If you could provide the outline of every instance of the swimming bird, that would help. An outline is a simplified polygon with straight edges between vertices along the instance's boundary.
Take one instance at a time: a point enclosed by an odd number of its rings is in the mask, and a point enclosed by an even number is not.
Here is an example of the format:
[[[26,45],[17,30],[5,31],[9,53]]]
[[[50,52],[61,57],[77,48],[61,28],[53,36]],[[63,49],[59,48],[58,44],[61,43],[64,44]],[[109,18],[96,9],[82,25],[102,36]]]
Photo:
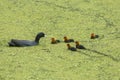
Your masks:
[[[34,41],[24,40],[11,39],[11,40],[12,41],[8,42],[9,46],[16,47],[14,46],[19,47],[32,46],[38,45],[39,43],[39,41],[41,37],[45,37],[45,34],[42,32],[41,32],[37,34]]]
[[[75,43],[76,44],[76,48],[81,49],[86,49],[82,44],[81,46],[77,40]]]
[[[74,47],[71,47],[70,44],[67,44],[68,49],[72,51],[76,51],[78,50]]]
[[[99,38],[99,35],[95,35],[94,33],[91,33],[91,37],[90,38],[92,39]]]
[[[51,38],[51,44],[61,43],[60,42],[60,40],[56,40],[55,38]]]
[[[64,40],[65,43],[74,42],[74,39],[68,39],[65,35]]]

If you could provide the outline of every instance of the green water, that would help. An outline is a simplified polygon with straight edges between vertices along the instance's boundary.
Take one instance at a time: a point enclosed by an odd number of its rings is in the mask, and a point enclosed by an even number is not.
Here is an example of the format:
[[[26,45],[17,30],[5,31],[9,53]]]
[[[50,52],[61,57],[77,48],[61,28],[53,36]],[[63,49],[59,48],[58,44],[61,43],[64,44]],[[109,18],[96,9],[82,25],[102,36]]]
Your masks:
[[[120,80],[120,49],[120,39],[120,27],[119,29],[120,24],[119,20],[120,12],[120,5],[119,7],[120,1],[118,0],[28,0],[0,0],[0,80]],[[19,39],[34,40],[34,38],[38,32],[44,32],[48,36],[41,39],[38,46],[20,48],[13,47],[15,48],[8,47],[8,43],[12,38]],[[50,44],[51,37],[54,37],[63,41],[63,36],[67,36],[74,39],[78,41],[87,48],[92,50],[96,50],[97,52],[90,51],[86,50],[79,50],[76,52],[72,52],[68,50],[66,44],[62,42],[54,45]],[[97,38],[99,39],[91,40],[89,35],[93,32],[101,37]],[[71,46],[75,46],[75,44],[70,42]],[[96,52],[102,53],[100,54]]]

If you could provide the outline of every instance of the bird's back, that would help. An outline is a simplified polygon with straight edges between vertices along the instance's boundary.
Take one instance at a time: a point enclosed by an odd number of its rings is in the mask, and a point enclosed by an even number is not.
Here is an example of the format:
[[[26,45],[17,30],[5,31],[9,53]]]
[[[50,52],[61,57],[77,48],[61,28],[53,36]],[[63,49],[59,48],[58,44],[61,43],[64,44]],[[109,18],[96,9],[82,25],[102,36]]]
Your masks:
[[[23,40],[12,39],[10,43],[14,44],[13,45],[13,46],[17,46],[21,47],[26,46],[30,46],[37,45],[37,43],[35,41]]]

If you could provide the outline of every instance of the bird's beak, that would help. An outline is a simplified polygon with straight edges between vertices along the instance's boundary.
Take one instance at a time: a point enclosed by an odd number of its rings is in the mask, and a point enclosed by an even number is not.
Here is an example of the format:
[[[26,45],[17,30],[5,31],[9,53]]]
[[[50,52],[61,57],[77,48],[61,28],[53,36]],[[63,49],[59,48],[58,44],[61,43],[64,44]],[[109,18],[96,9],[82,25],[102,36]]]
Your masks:
[[[44,37],[47,37],[45,34]]]

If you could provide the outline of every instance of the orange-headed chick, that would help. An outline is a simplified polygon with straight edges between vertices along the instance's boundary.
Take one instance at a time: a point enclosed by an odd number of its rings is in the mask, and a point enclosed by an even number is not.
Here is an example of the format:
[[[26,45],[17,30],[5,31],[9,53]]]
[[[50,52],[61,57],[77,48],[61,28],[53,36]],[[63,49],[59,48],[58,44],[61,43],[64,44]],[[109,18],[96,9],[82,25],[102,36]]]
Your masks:
[[[68,39],[65,35],[64,40],[65,43],[74,42],[74,40],[72,39]]]
[[[78,50],[74,47],[71,47],[70,44],[67,44],[68,49],[72,51],[76,51]]]
[[[77,40],[75,43],[76,44],[76,48],[81,49],[86,49],[82,44],[81,46]]]
[[[95,35],[94,33],[91,33],[91,39],[94,39],[99,37],[99,35]]]
[[[51,38],[51,44],[55,44],[60,42],[60,40],[55,40],[55,38]]]

